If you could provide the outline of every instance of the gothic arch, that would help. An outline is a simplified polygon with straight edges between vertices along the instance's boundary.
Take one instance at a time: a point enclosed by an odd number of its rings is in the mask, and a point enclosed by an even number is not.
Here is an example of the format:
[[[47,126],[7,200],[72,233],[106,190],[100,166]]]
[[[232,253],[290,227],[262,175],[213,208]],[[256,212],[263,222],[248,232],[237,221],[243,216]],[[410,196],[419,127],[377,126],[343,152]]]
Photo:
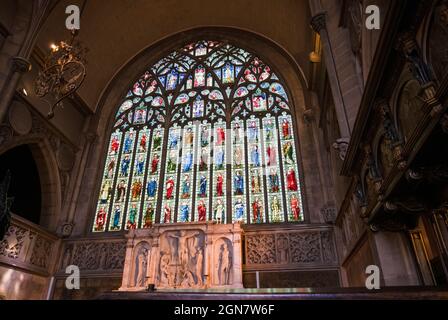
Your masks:
[[[293,119],[296,129],[303,140],[308,141],[311,133],[306,130],[303,118],[305,107],[308,100],[307,84],[300,67],[296,64],[291,56],[278,46],[267,39],[249,32],[226,27],[212,27],[208,28],[196,28],[163,39],[144,50],[128,61],[113,78],[103,92],[98,104],[95,118],[91,130],[96,130],[98,138],[89,160],[90,165],[89,172],[95,172],[95,175],[89,175],[91,179],[85,178],[85,185],[94,190],[100,190],[101,172],[96,164],[103,162],[107,147],[107,140],[114,124],[113,119],[116,109],[133,80],[137,79],[157,61],[177,48],[181,47],[187,43],[206,38],[218,41],[224,40],[242,48],[255,53],[264,62],[272,67],[283,79],[286,84],[286,90],[291,100]],[[88,230],[96,208],[95,199],[90,197],[92,201],[87,205],[81,205],[83,212],[89,211],[89,216],[84,218],[84,227]],[[301,183],[303,188],[304,204],[304,212],[308,212],[309,204],[308,195],[311,191],[306,189],[305,179],[302,175]],[[299,160],[299,170],[304,173],[303,162]],[[298,152],[303,154],[299,142]],[[313,202],[312,207],[318,207]],[[312,166],[312,161],[307,165]]]
[[[14,138],[6,144],[0,148],[0,155],[19,146],[26,145],[30,148],[32,154],[38,170],[41,187],[41,212],[39,225],[52,232],[56,232],[57,230],[60,216],[62,194],[61,193],[60,180],[57,161],[51,147],[50,143],[46,138],[39,136],[19,136]]]

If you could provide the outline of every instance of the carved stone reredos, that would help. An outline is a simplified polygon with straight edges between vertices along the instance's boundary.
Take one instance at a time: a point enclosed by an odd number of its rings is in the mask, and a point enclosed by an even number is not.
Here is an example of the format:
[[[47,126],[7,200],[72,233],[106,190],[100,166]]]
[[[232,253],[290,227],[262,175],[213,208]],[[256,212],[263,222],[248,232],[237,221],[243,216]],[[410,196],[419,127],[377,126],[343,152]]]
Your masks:
[[[130,291],[143,290],[152,283],[156,288],[197,289],[204,289],[213,287],[242,288],[242,261],[241,238],[242,230],[239,224],[227,225],[208,223],[188,223],[190,224],[162,225],[153,225],[151,229],[131,230],[126,236],[128,240],[126,255],[126,262],[124,270],[121,291]],[[147,255],[142,255],[137,247],[143,242],[148,243]],[[145,276],[141,274],[145,271]]]

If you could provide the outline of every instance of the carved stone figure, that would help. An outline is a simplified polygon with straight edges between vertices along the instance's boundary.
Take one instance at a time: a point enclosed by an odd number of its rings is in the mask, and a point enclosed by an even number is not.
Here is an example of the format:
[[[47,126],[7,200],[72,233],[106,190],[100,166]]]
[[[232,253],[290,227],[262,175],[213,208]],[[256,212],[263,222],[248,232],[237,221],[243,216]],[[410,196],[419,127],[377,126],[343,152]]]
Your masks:
[[[70,263],[72,255],[72,249],[71,247],[67,247],[65,250],[63,259],[62,264],[62,268],[66,268]]]
[[[139,252],[136,259],[136,263],[135,282],[135,286],[145,287],[146,282],[147,265],[148,259],[148,250],[146,247],[142,247],[139,251]]]
[[[119,291],[138,291],[145,287],[149,282],[154,284],[157,289],[176,289],[180,288],[189,289],[203,289],[223,287],[242,288],[241,235],[242,231],[240,223],[230,225],[210,224],[199,224],[195,225],[181,224],[177,226],[162,224],[153,225],[151,230],[131,230],[126,236],[128,240],[126,247],[126,257],[132,260],[124,265],[122,285]],[[71,263],[76,264],[77,260],[75,251]],[[97,244],[90,245],[91,251],[97,248]],[[276,242],[269,246],[276,251]],[[96,249],[96,255],[93,263],[100,251]],[[151,261],[157,261],[154,266]],[[86,251],[85,247],[79,249]],[[106,260],[109,260],[109,252]],[[114,268],[102,269],[109,270]]]
[[[161,257],[160,264],[160,281],[161,285],[166,286],[170,286],[174,285],[174,280],[173,275],[170,271],[169,265],[170,263],[170,255],[166,254]]]
[[[222,285],[229,285],[230,283],[231,258],[230,255],[229,249],[227,243],[223,243],[220,248],[219,259],[219,284]]]
[[[202,280],[203,274],[203,256],[202,251],[201,249],[197,249],[196,256],[196,274],[198,285],[199,286],[203,286],[203,278]]]
[[[186,266],[188,263],[189,256],[189,252],[187,244],[187,240],[198,235],[200,233],[196,232],[190,235],[186,234],[186,231],[182,230],[181,232],[180,230],[180,235],[176,235],[170,234],[169,237],[176,238],[177,240],[178,261],[182,266]]]

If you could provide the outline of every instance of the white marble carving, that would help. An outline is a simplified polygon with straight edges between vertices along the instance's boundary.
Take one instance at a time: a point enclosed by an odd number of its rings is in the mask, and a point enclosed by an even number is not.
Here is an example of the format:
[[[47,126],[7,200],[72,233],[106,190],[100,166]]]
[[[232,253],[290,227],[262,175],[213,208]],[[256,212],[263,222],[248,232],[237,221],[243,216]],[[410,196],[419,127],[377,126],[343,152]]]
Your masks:
[[[143,290],[149,285],[153,283],[156,289],[202,289],[223,287],[242,288],[242,267],[241,238],[242,230],[239,224],[189,223],[188,224],[156,225],[149,229],[130,230],[127,236],[128,240],[122,285],[120,291],[132,291]]]
[[[157,276],[159,280],[158,287],[200,288],[203,284],[203,258],[201,253],[204,248],[204,242],[205,236],[203,230],[182,230],[178,231],[167,231],[162,233],[160,239],[160,270]]]

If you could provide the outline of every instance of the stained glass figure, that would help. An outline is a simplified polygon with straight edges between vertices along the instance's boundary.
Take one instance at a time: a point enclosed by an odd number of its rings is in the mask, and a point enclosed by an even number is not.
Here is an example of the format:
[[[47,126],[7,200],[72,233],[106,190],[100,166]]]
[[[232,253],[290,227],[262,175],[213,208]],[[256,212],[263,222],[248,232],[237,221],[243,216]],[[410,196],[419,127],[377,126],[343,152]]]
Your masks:
[[[166,89],[169,90],[173,90],[176,88],[177,84],[178,74],[176,71],[177,70],[172,70],[172,72],[168,74],[167,78],[167,82]]]
[[[283,172],[285,183],[285,190],[287,201],[288,221],[296,222],[303,221],[303,209],[300,188],[297,162],[296,161],[296,155],[294,143],[294,138],[291,116],[284,113],[278,118],[282,128],[280,137],[282,154],[282,158],[285,159],[283,168]]]
[[[222,71],[223,79],[222,78],[223,83],[227,84],[235,82],[234,81],[234,66],[229,63],[227,63],[223,69]]]
[[[194,85],[194,87],[200,87],[205,86],[205,68],[201,67],[198,67],[195,72]]]
[[[198,95],[198,97],[193,103],[193,117],[202,117],[204,114],[204,100],[202,100]]]
[[[257,90],[257,91],[252,97],[252,104],[253,110],[254,112],[265,111],[267,110],[267,104],[266,95],[265,93],[260,91],[261,90]]]

